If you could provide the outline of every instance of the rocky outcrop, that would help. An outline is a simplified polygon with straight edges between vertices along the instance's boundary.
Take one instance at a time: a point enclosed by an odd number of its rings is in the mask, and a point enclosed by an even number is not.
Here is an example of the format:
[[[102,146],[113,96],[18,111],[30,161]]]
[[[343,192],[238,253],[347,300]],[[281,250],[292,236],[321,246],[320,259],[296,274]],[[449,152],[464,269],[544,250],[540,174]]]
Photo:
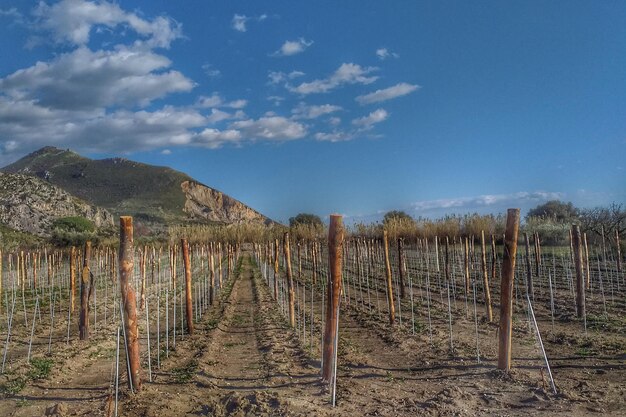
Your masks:
[[[0,223],[5,224],[13,229],[30,233],[41,236],[46,236],[51,233],[50,226],[55,219],[63,217],[77,216],[84,217],[94,222],[97,227],[113,226],[113,219],[110,213],[104,209],[88,203],[73,196],[61,189],[45,181],[26,175],[0,173]]]
[[[213,222],[231,224],[252,223],[270,225],[272,221],[258,212],[229,196],[221,192],[196,182],[192,181],[185,181],[181,183],[181,187],[186,199],[183,210],[191,219],[201,219]]]

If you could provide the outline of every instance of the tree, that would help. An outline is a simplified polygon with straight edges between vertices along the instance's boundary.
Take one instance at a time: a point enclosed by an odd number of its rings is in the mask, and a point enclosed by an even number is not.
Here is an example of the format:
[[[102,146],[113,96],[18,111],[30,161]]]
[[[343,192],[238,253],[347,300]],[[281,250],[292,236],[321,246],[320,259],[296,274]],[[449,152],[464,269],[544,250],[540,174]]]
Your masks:
[[[601,236],[603,229],[605,235],[608,239],[612,239],[615,235],[616,229],[622,237],[626,234],[626,209],[620,204],[614,203],[607,207],[598,207],[590,209],[585,209],[581,211],[580,218],[583,231],[588,232],[594,232],[597,236]]]
[[[323,228],[324,225],[320,217],[316,215],[307,213],[301,213],[296,216],[289,219],[289,223],[290,227],[294,227],[298,225],[306,225]]]
[[[579,210],[570,202],[565,203],[558,200],[551,200],[532,209],[527,213],[526,218],[527,221],[532,218],[538,217],[559,222],[571,222],[575,220],[579,217]]]
[[[394,210],[388,212],[384,215],[383,222],[386,225],[393,221],[398,222],[405,222],[411,224],[416,224],[415,219],[403,211]]]

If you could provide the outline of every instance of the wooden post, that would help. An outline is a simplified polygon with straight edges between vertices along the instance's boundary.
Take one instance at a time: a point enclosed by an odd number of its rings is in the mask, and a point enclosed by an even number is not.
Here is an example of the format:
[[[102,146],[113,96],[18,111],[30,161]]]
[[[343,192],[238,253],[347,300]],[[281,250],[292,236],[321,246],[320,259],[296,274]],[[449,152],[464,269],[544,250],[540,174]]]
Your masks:
[[[128,360],[130,370],[129,382],[136,392],[141,389],[140,362],[140,354],[139,350],[136,303],[136,296],[132,281],[134,269],[133,228],[132,216],[122,216],[120,219],[120,232],[119,267],[120,287],[124,313],[124,324],[127,338]]]
[[[534,235],[535,258],[535,277],[539,278],[540,273],[541,259],[541,252],[540,241],[538,232],[535,232]]]
[[[2,298],[3,280],[3,254],[1,248],[0,251],[0,313],[2,313],[2,306],[3,302]]]
[[[527,277],[527,292],[531,299],[534,299],[533,283],[532,278],[532,271],[530,257],[530,244],[528,234],[524,232],[525,244],[525,258]]]
[[[493,314],[492,310],[490,290],[489,285],[489,281],[487,268],[486,253],[485,236],[484,231],[481,231],[481,261],[483,277],[483,281],[485,300],[486,313],[488,322],[492,322],[493,318]]]
[[[405,297],[405,273],[406,275],[404,260],[403,241],[402,237],[397,239],[398,255],[398,264],[399,276],[400,296],[403,300]]]
[[[295,319],[295,297],[293,281],[291,261],[290,250],[289,234],[287,231],[284,235],[283,248],[285,260],[288,291],[289,315],[290,326],[294,329],[296,324]]]
[[[187,329],[189,335],[193,335],[194,331],[193,318],[192,291],[192,285],[191,268],[189,254],[189,246],[186,238],[181,239],[181,244],[183,257],[185,278],[186,312]]]
[[[617,254],[617,269],[620,274],[622,272],[621,255],[620,239],[619,232],[618,228],[616,228],[615,233],[616,248]]]
[[[274,281],[273,285],[274,293],[274,298],[277,302],[278,300],[278,280],[279,264],[279,260],[278,256],[279,252],[279,244],[278,239],[275,239],[274,244]]]
[[[498,361],[498,368],[505,371],[509,371],[511,367],[511,349],[512,327],[512,311],[514,280],[520,212],[520,209],[508,209],[505,236],[502,266],[500,315],[499,330]]]
[[[143,311],[145,307],[146,297],[146,273],[147,251],[147,246],[144,246],[142,253],[141,251],[140,262],[141,284],[140,305],[140,309]]]
[[[323,359],[322,380],[330,384],[335,365],[336,352],[335,349],[335,340],[337,339],[339,306],[342,280],[342,261],[344,237],[344,229],[341,215],[331,215],[330,220],[328,245],[329,255],[329,273],[327,290],[326,309],[326,319],[324,331],[323,346]]]
[[[81,276],[80,289],[81,304],[79,320],[79,340],[89,340],[89,292],[90,272],[89,263],[91,255],[91,242],[87,241],[84,246],[83,259],[83,267]]]
[[[584,273],[582,261],[581,235],[579,226],[575,224],[571,228],[573,251],[574,255],[576,278],[575,286],[576,292],[576,312],[578,318],[583,318],[585,315],[585,292]]]
[[[213,305],[214,301],[215,275],[214,249],[213,243],[210,244],[209,251],[209,266],[210,270],[209,291],[209,305]]]
[[[585,259],[586,277],[586,289],[590,289],[591,285],[591,279],[589,259],[589,254],[587,242],[587,237],[586,233],[583,233],[583,240],[585,255],[584,254]]]
[[[469,256],[469,241],[467,237],[466,237],[464,241],[464,261],[465,283],[465,289],[466,295],[469,294],[470,290],[470,279]]]
[[[491,238],[491,277],[493,282],[496,282],[496,278],[497,278],[496,274],[497,260],[497,253],[496,248],[495,237],[492,233]]]
[[[395,309],[393,292],[392,277],[390,261],[389,253],[388,238],[387,230],[383,230],[383,241],[386,273],[386,277],[387,291],[389,307],[389,315],[390,325],[394,326],[395,318]]]

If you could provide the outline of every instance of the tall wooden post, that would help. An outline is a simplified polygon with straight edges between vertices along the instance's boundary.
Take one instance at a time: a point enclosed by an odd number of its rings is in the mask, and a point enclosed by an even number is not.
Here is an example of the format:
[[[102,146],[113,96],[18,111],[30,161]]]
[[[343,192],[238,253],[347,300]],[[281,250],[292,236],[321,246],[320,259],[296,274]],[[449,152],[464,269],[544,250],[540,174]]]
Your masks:
[[[576,291],[576,312],[578,318],[583,318],[585,315],[585,288],[582,256],[581,239],[580,229],[578,225],[574,224],[571,229],[574,258],[576,277],[575,287]]]
[[[329,255],[329,273],[327,290],[326,309],[326,319],[324,331],[323,346],[323,357],[322,380],[330,384],[335,365],[336,351],[335,341],[338,335],[338,326],[339,308],[342,278],[342,261],[344,238],[344,229],[341,215],[331,215],[330,220],[328,245]]]
[[[515,265],[516,258],[520,211],[519,209],[508,209],[505,236],[502,266],[500,315],[499,330],[498,363],[498,368],[502,370],[509,371],[511,367],[511,350],[512,328],[512,311]]]
[[[120,219],[120,232],[119,265],[120,287],[124,313],[124,323],[127,340],[128,356],[128,361],[130,369],[129,383],[138,392],[141,388],[140,363],[140,356],[138,339],[138,335],[136,303],[136,294],[133,285],[134,260],[133,237],[133,226],[132,217],[123,215]]]
[[[293,281],[291,261],[290,250],[289,234],[287,231],[284,235],[283,249],[284,253],[286,269],[286,274],[288,290],[289,316],[290,326],[295,329],[295,295]]]
[[[209,266],[210,270],[209,289],[209,305],[213,305],[214,302],[215,274],[214,248],[213,243],[210,244],[209,251]]]
[[[187,329],[189,335],[193,335],[194,331],[193,318],[192,291],[192,285],[191,268],[189,254],[189,246],[186,238],[181,239],[181,243],[183,258],[185,278],[186,312]]]
[[[90,271],[89,265],[91,254],[91,242],[87,241],[84,246],[83,259],[83,265],[81,277],[80,288],[81,306],[79,320],[79,340],[89,340],[89,293]]]
[[[530,244],[528,234],[524,232],[525,244],[525,258],[527,277],[527,292],[531,299],[534,299],[534,295],[532,275],[532,271],[530,257]]]
[[[391,269],[389,253],[388,236],[386,229],[383,232],[383,240],[386,274],[386,278],[387,290],[389,309],[389,317],[390,325],[393,325],[395,321],[395,310],[393,290]]]
[[[489,281],[487,268],[486,251],[485,236],[484,231],[481,231],[481,263],[482,269],[485,300],[486,313],[488,321],[492,322],[493,318],[493,314],[492,310],[490,290],[489,285]]]
[[[496,278],[497,278],[496,274],[497,258],[497,253],[496,248],[495,237],[492,233],[491,238],[491,277],[493,282],[496,282]]]
[[[76,282],[76,248],[72,245],[70,253],[70,299],[71,309],[73,313],[75,310]]]
[[[140,305],[140,309],[143,311],[145,307],[146,297],[146,273],[147,251],[147,246],[144,246],[143,250],[140,255],[140,262],[141,284]]]
[[[469,256],[469,239],[466,237],[464,241],[464,264],[465,286],[465,293],[469,295],[470,289],[470,279]]]
[[[585,263],[586,273],[586,289],[590,289],[591,285],[591,276],[590,271],[589,256],[589,252],[587,242],[587,237],[586,233],[583,233],[582,238],[583,236],[584,252]]]
[[[278,239],[275,239],[274,244],[274,281],[273,285],[274,293],[274,299],[278,301],[278,283],[279,261],[279,244]]]
[[[540,244],[539,233],[535,231],[534,236],[535,258],[535,277],[539,278],[540,273],[541,259],[541,249]]]
[[[3,254],[1,248],[0,250],[0,313],[2,313],[2,305],[3,303],[1,295],[2,295],[3,283]]]
[[[397,241],[398,253],[398,264],[399,276],[400,296],[403,300],[405,297],[405,277],[406,273],[405,268],[403,244],[403,239],[398,237]]]
[[[616,228],[615,233],[616,248],[617,260],[617,268],[618,272],[622,273],[622,267],[621,260],[622,262],[621,256],[621,252],[620,241],[619,230],[620,229]]]

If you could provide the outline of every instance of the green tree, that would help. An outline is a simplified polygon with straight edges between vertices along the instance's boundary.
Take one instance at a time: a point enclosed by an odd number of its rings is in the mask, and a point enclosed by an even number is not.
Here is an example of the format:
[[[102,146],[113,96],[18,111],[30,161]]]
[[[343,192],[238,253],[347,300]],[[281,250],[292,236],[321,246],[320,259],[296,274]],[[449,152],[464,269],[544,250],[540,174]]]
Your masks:
[[[526,214],[526,220],[537,217],[551,220],[559,222],[570,222],[578,218],[579,214],[579,210],[570,202],[564,202],[557,200],[551,200],[532,209]]]
[[[294,227],[298,225],[306,225],[315,227],[319,227],[323,228],[324,225],[320,217],[316,215],[307,213],[301,213],[296,216],[289,219],[289,223],[290,227]]]
[[[415,219],[405,212],[397,210],[393,210],[388,212],[384,215],[383,222],[386,226],[387,225],[392,222],[398,222],[412,224],[416,224]]]

